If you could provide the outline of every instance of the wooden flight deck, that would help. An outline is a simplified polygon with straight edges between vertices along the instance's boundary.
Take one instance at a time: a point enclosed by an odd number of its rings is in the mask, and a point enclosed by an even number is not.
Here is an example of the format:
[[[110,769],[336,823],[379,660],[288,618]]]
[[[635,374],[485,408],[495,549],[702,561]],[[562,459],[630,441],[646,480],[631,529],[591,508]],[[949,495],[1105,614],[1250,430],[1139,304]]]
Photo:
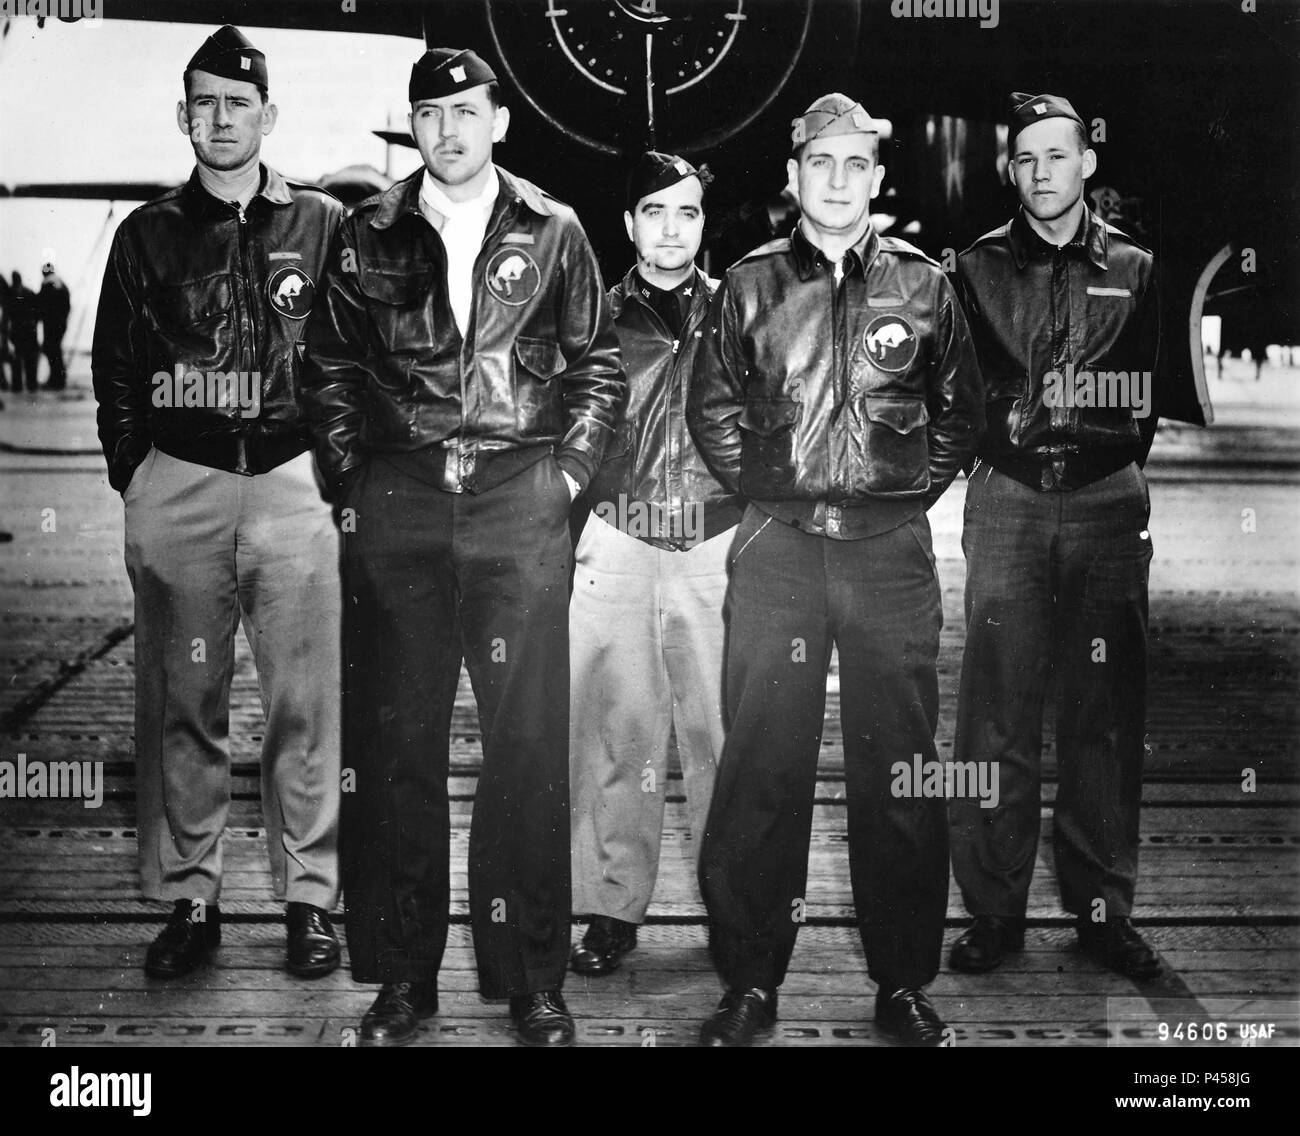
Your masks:
[[[1300,617],[1293,433],[1255,424],[1273,450],[1253,466],[1225,451],[1224,434],[1165,427],[1152,462],[1153,542],[1147,762],[1136,922],[1169,966],[1164,979],[1142,989],[1079,955],[1055,892],[1049,839],[1056,766],[1049,729],[1040,843],[1025,952],[985,977],[948,971],[946,949],[968,921],[954,888],[950,896],[944,968],[929,990],[960,1046],[1154,1044],[1158,1020],[1236,1018],[1277,1022],[1274,1044],[1300,1045],[1300,720]],[[79,800],[0,799],[0,1045],[37,1045],[50,1028],[61,1045],[337,1045],[349,1043],[375,989],[353,984],[345,968],[319,981],[297,980],[283,971],[283,908],[272,900],[258,803],[261,711],[248,649],[240,637],[232,699],[233,800],[225,846],[223,943],[213,965],[171,984],[145,978],[143,952],[166,916],[166,905],[140,901],[135,867],[131,599],[121,555],[121,507],[103,483],[85,406],[68,400],[27,435],[51,438],[49,447],[0,445],[7,508],[0,524],[15,536],[0,548],[4,682],[0,689],[0,760],[103,761],[104,802],[92,811]],[[637,950],[607,979],[569,977],[565,990],[582,1045],[690,1045],[721,992],[709,956],[679,778],[670,782],[659,888]],[[854,924],[847,866],[837,673],[832,673],[810,861],[807,911],[770,1046],[889,1045],[871,1023],[872,991]],[[479,758],[476,711],[463,675],[453,726],[453,924],[440,984],[442,1013],[424,1023],[418,1045],[514,1045],[505,1005],[479,998],[466,916],[464,861]],[[931,514],[946,614],[940,657],[940,758],[950,756],[962,638],[961,481]],[[74,429],[84,436],[80,452],[66,442]],[[1254,510],[1254,531],[1242,528],[1246,509]]]

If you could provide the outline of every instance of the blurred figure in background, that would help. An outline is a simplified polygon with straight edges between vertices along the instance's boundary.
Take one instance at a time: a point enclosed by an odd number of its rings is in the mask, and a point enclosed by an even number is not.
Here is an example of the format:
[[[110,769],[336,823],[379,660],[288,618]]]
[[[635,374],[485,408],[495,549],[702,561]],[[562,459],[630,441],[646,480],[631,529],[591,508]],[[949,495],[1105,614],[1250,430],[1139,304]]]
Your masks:
[[[50,374],[45,388],[54,391],[63,390],[66,386],[66,372],[62,346],[70,311],[70,299],[69,290],[56,273],[52,263],[46,263],[42,268],[43,282],[39,293],[37,306],[42,327],[41,349],[48,362]]]
[[[7,280],[0,273],[0,390],[7,390],[9,385],[6,373],[6,366],[12,362],[9,339],[8,321],[10,305],[10,288]]]
[[[24,286],[20,272],[14,271],[12,275],[10,292],[6,304],[6,319],[9,339],[13,346],[13,390],[22,390],[25,382],[27,391],[35,391],[37,387],[37,366],[40,350],[37,334],[37,326],[39,319],[39,307],[37,294]]]

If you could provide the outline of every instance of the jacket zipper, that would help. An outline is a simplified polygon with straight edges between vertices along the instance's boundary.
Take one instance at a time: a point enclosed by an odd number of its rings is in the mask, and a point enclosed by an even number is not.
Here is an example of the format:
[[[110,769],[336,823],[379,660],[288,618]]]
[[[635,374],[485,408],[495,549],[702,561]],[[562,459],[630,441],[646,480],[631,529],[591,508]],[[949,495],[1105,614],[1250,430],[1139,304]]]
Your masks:
[[[682,343],[687,340],[708,305],[699,306],[693,301],[682,327],[680,337],[673,339],[671,347],[672,358],[669,369],[667,388],[665,392],[667,403],[665,418],[665,459],[666,473],[672,470],[674,461],[672,443],[677,442],[676,454],[677,476],[675,483],[667,486],[667,512],[670,533],[672,524],[674,493],[674,488],[681,489],[685,457],[686,431],[684,407],[687,392],[683,392],[683,413],[674,415],[674,399],[679,386],[680,350]],[[649,303],[645,305],[667,334],[668,328],[659,314]],[[685,533],[684,499],[683,502],[682,532]],[[674,424],[677,437],[673,438]],[[696,288],[701,286],[697,279]]]
[[[253,353],[249,353],[254,359],[259,336],[256,315],[256,305],[251,289],[251,270],[248,255],[248,225],[244,206],[237,202],[236,207],[238,215],[242,285],[244,289],[252,338]],[[238,434],[239,459],[238,466],[240,472],[247,472],[246,433],[241,429]],[[251,382],[255,373],[260,387],[261,377],[254,368],[249,373]],[[246,364],[251,360],[247,357],[241,360]],[[259,388],[259,407],[261,393]]]

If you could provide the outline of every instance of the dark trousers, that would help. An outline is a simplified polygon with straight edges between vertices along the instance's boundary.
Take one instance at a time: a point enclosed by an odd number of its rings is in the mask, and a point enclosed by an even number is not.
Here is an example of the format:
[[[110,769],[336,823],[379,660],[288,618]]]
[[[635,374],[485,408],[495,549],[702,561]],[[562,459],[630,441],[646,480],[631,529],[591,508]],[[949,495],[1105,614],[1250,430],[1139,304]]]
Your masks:
[[[50,372],[48,382],[50,389],[59,390],[66,388],[66,371],[62,343],[66,328],[57,326],[45,329],[42,344],[42,352],[47,360]]]
[[[37,371],[40,355],[39,341],[33,335],[29,338],[14,339],[13,344],[13,379],[12,384],[14,391],[24,390],[24,380],[27,391],[34,391],[38,389],[38,375]]]
[[[961,678],[955,748],[956,760],[999,763],[1000,797],[997,808],[983,809],[975,800],[950,801],[953,870],[969,912],[1015,918],[1024,917],[1039,837],[1042,716],[1048,677],[1054,665],[1060,688],[1055,727],[1059,781],[1054,813],[1053,842],[1062,903],[1068,912],[1092,915],[1094,899],[1105,900],[1107,918],[1131,914],[1137,870],[1141,773],[1143,762],[1149,565],[1152,555],[1148,494],[1143,473],[1134,464],[1073,492],[1037,492],[983,464],[968,484],[963,541],[968,568],[965,601],[967,632]]]
[[[778,987],[784,979],[801,917],[817,915],[817,899],[806,890],[808,851],[823,723],[827,670],[833,643],[839,650],[849,855],[853,894],[871,979],[882,986],[923,986],[938,972],[948,890],[946,811],[943,798],[893,795],[891,767],[916,755],[934,762],[938,698],[936,663],[942,614],[928,523],[923,514],[884,535],[844,542],[804,533],[749,507],[735,537],[726,610],[728,629],[725,696],[728,731],[701,855],[701,885],[711,923],[711,943],[721,975],[729,988]]]
[[[469,841],[469,899],[481,994],[490,999],[562,986],[570,937],[568,599],[571,548],[568,537],[569,490],[555,460],[549,455],[508,481],[480,494],[453,494],[414,479],[376,456],[347,495],[344,514],[344,767],[355,770],[355,791],[343,791],[341,859],[352,975],[359,982],[392,982],[432,977],[440,967],[448,928],[450,823],[447,786],[450,726],[463,652],[477,699],[483,754]]]

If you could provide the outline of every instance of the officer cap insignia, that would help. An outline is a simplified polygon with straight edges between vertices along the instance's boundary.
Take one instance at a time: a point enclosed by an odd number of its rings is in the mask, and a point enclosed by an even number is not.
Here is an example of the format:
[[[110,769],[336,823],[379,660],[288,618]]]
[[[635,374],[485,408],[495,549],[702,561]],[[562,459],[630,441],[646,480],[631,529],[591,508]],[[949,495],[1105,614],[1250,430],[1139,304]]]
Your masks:
[[[408,88],[409,102],[445,97],[466,88],[492,82],[497,78],[492,68],[470,49],[444,47],[427,50],[413,65]]]
[[[802,115],[792,120],[791,127],[792,150],[797,148],[804,143],[820,137],[854,133],[879,133],[879,128],[869,114],[861,104],[840,93],[831,93],[820,98],[810,105]]]
[[[1045,94],[1034,95],[1023,92],[1013,92],[1010,97],[1008,122],[1009,142],[1013,144],[1020,131],[1032,123],[1055,117],[1067,118],[1084,126],[1083,120],[1066,98],[1060,96]]]
[[[641,155],[628,178],[626,205],[628,212],[634,212],[637,204],[642,198],[671,186],[691,176],[697,176],[706,189],[712,179],[707,166],[696,167],[680,156],[654,151],[646,151]]]
[[[207,38],[186,66],[184,76],[194,71],[201,71],[219,77],[251,82],[263,88],[269,87],[265,55],[260,51],[236,28],[230,25],[225,25]]]

